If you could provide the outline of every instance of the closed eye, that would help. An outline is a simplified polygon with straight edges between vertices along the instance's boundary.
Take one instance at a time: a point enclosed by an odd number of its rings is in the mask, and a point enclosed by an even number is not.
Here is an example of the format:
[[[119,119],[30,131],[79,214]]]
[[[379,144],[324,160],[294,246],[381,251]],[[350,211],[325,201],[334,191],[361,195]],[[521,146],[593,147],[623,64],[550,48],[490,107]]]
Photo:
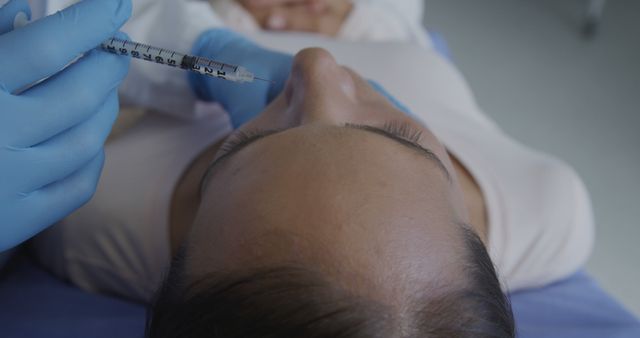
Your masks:
[[[451,176],[439,157],[429,149],[423,147],[419,143],[422,137],[422,132],[406,122],[397,122],[394,121],[385,123],[382,127],[347,123],[340,128],[345,128],[365,131],[384,136],[412,149],[420,153],[437,164],[441,169],[449,181],[451,181]],[[289,128],[283,128],[281,129],[254,129],[246,131],[238,131],[232,134],[224,144],[220,147],[220,153],[209,166],[202,178],[200,186],[201,194],[209,179],[214,168],[218,167],[221,163],[250,144],[255,142],[263,138],[280,133]]]

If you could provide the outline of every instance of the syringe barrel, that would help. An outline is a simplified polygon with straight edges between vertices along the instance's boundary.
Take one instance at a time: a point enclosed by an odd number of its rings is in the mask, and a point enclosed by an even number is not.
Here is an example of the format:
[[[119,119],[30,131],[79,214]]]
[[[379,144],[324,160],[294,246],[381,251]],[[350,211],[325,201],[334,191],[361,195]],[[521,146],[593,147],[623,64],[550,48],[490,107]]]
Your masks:
[[[192,71],[205,75],[223,79],[235,82],[254,82],[254,75],[244,68],[236,65],[228,64],[217,61],[211,60],[205,58],[195,57],[195,62],[191,67]],[[187,58],[191,58],[189,55]]]
[[[101,43],[101,49],[118,55],[127,56],[171,67],[177,67],[205,75],[235,82],[254,82],[255,76],[245,68],[217,61],[199,57],[184,54],[140,43],[117,38],[111,38]]]

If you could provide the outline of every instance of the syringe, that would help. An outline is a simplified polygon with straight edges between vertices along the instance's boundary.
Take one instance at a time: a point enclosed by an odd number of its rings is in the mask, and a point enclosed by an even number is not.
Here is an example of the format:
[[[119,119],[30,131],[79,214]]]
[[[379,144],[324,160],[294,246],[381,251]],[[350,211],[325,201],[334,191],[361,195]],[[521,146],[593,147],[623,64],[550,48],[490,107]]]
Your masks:
[[[250,83],[257,80],[272,82],[255,76],[244,67],[225,63],[201,57],[193,56],[165,49],[114,37],[109,39],[101,44],[103,50],[119,55],[127,56],[171,67],[179,68],[196,72],[205,75],[241,83]]]

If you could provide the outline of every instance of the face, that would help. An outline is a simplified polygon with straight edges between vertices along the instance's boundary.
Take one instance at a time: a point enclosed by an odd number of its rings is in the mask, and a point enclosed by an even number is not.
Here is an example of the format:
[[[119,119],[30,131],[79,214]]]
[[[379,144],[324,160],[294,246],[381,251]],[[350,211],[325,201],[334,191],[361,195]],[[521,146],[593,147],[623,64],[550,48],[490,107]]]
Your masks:
[[[330,54],[321,49],[307,49],[296,56],[290,78],[283,93],[259,116],[232,134],[218,153],[203,186],[202,201],[194,224],[185,242],[185,270],[187,278],[195,279],[212,272],[286,265],[305,266],[319,271],[343,286],[389,300],[395,300],[416,292],[415,288],[435,278],[446,284],[453,282],[459,274],[454,264],[461,259],[462,241],[459,235],[459,224],[468,221],[451,162],[445,149],[428,129],[399,110],[354,72],[338,65]]]
[[[269,0],[265,1],[245,0],[238,0],[239,3],[251,14],[255,20],[263,29],[280,31],[278,30],[313,32],[331,36],[336,36],[340,30],[344,22],[352,9],[352,1],[342,0]]]

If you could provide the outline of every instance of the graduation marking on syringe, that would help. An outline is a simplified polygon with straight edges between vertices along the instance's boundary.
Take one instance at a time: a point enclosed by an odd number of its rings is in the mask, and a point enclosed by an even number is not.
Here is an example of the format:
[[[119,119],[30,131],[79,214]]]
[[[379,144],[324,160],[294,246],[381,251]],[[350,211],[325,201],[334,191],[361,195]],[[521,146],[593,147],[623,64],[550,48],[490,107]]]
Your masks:
[[[245,68],[241,66],[181,53],[136,42],[113,37],[101,44],[101,48],[114,54],[125,56],[129,56],[138,59],[172,67],[178,67],[201,74],[230,81],[242,83],[250,83],[258,80],[273,83],[273,81],[257,77]],[[170,57],[163,56],[163,52],[171,53]],[[140,48],[146,48],[146,53],[140,53]],[[214,65],[218,68],[217,72],[212,70]],[[233,69],[231,72],[225,69]]]

